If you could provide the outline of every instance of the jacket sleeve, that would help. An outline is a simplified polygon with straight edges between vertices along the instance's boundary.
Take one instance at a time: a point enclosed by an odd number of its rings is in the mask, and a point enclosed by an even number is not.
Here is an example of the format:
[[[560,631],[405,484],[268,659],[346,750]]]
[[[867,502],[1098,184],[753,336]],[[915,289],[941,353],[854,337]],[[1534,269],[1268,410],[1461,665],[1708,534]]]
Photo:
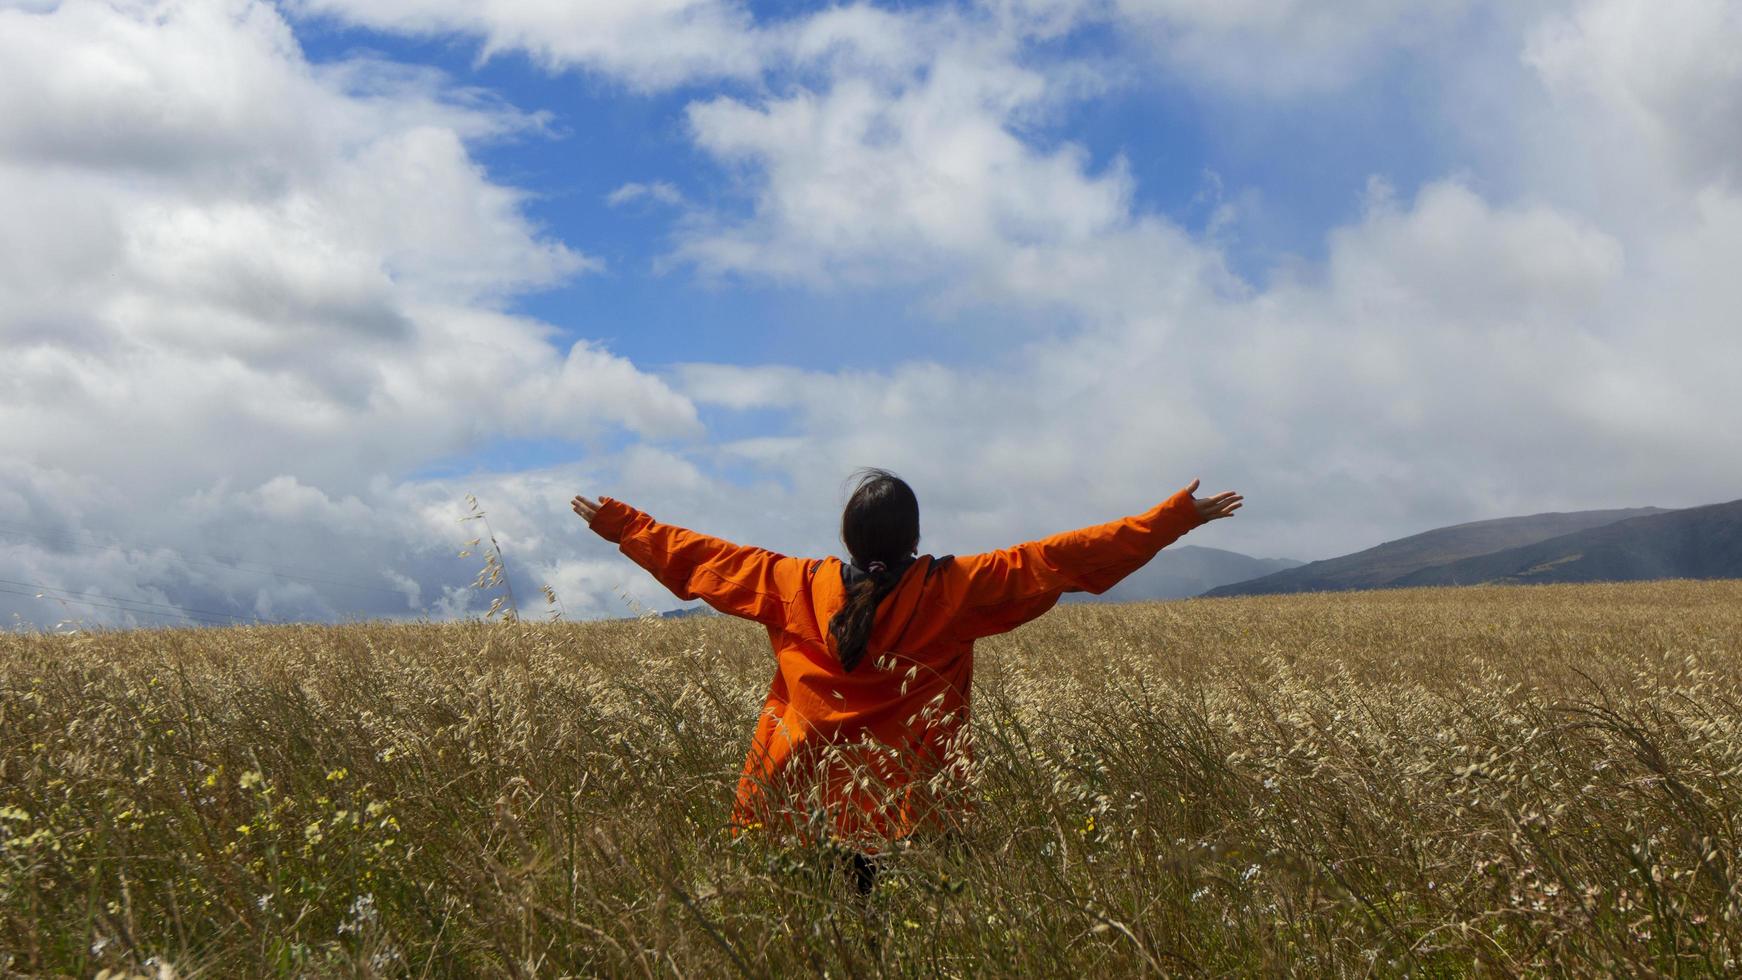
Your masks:
[[[787,605],[801,594],[810,562],[780,555],[760,548],[739,545],[676,526],[656,522],[651,516],[606,496],[590,525],[601,537],[618,544],[620,551],[651,574],[682,600],[699,598],[722,613],[750,619],[775,628],[783,628]]]
[[[1102,593],[1153,558],[1156,553],[1205,521],[1196,512],[1191,496],[1183,490],[1144,514],[1070,531],[1001,550],[955,559],[952,597],[957,605],[955,633],[971,639],[1008,631],[1045,613],[1066,592]]]

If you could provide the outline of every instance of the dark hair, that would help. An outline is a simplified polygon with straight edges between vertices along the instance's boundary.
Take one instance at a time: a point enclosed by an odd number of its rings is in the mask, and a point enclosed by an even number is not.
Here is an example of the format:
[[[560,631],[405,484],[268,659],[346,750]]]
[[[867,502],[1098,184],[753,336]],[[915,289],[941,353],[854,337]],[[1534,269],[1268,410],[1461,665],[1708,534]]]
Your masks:
[[[896,587],[919,540],[919,519],[917,499],[908,484],[897,476],[882,469],[868,468],[858,473],[858,482],[843,511],[841,536],[855,566],[869,574],[849,580],[847,603],[831,619],[828,630],[835,639],[843,667],[850,672],[864,655],[878,603]]]

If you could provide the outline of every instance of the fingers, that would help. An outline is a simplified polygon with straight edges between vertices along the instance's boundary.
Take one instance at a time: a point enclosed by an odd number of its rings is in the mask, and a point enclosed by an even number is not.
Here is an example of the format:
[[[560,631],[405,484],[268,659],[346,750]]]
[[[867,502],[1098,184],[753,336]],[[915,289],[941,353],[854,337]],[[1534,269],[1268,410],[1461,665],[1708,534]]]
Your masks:
[[[1243,505],[1244,498],[1235,491],[1225,491],[1214,496],[1197,501],[1201,514],[1208,520],[1220,519],[1230,516]]]
[[[599,502],[578,494],[571,502],[571,506],[575,513],[590,523],[596,515],[600,506]]]
[[[1194,495],[1199,486],[1201,481],[1195,477],[1194,480],[1185,488],[1185,492],[1189,495]]]

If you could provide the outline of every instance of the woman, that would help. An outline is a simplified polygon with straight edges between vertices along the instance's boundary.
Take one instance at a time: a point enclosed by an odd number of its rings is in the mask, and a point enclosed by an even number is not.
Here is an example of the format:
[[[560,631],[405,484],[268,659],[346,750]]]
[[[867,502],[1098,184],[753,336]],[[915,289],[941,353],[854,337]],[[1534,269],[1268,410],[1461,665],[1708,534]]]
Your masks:
[[[841,534],[852,561],[795,558],[724,541],[660,522],[618,500],[575,497],[571,506],[599,533],[683,600],[700,598],[721,612],[757,621],[768,629],[777,667],[738,786],[732,821],[735,830],[780,826],[832,840],[867,854],[927,823],[949,819],[946,788],[965,762],[966,720],[974,640],[1012,629],[1045,613],[1066,591],[1104,592],[1191,528],[1232,514],[1244,499],[1232,491],[1194,500],[1198,480],[1143,514],[969,557],[915,556],[920,538],[917,499],[906,482],[883,470],[866,470],[844,509]]]

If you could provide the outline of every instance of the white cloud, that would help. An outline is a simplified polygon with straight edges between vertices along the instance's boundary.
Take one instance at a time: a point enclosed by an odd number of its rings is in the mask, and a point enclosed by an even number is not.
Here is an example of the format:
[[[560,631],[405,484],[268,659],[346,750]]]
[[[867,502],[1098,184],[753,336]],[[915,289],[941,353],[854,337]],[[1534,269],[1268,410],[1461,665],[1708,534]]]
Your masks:
[[[1528,512],[1643,504],[1688,505],[1733,497],[1742,480],[1738,428],[1710,423],[1729,403],[1715,363],[1742,364],[1742,343],[1709,329],[1734,287],[1712,282],[1692,306],[1708,318],[1668,326],[1649,316],[1658,282],[1636,275],[1619,244],[1583,219],[1539,206],[1495,207],[1459,183],[1432,184],[1406,205],[1377,198],[1360,221],[1335,233],[1323,273],[1232,300],[1201,282],[1055,341],[1025,347],[1014,363],[978,369],[917,365],[875,375],[696,365],[684,370],[684,390],[701,403],[741,409],[786,409],[793,418],[788,436],[723,449],[784,476],[806,506],[827,509],[834,476],[858,464],[889,465],[913,479],[921,491],[931,547],[965,551],[1138,509],[1194,477],[1248,491],[1253,502],[1239,521],[1213,529],[1214,544],[1258,554],[1321,557],[1445,523]],[[1658,352],[1673,337],[1696,345],[1687,353]],[[1084,308],[1112,313],[1091,296]]]
[[[675,206],[683,204],[685,200],[681,192],[675,185],[661,181],[647,183],[633,182],[624,184],[607,196],[606,202],[609,206],[616,207],[645,199],[669,206]]]
[[[755,38],[747,31],[751,18],[744,5],[726,0],[584,0],[532,3],[509,0],[292,0],[291,8],[301,14],[328,16],[374,29],[414,35],[468,34],[482,39],[484,58],[508,49],[522,50],[551,68],[581,67],[618,77],[633,85],[654,89],[696,79],[751,77],[761,65]]]
[[[1181,84],[1234,94],[1298,103],[1346,95],[1355,86],[1426,61],[1458,65],[1480,55],[1483,29],[1510,30],[1545,11],[1565,6],[1565,0],[1345,0],[1333,4],[1303,0],[1238,0],[1204,4],[1189,0],[1110,0],[1094,10],[1126,32],[1140,50],[1146,50]],[[1083,7],[1081,0],[1053,0],[1059,7]],[[1032,5],[1045,6],[1049,0],[1028,0]]]
[[[502,310],[511,296],[587,273],[598,263],[545,234],[522,215],[520,192],[494,183],[470,155],[469,142],[538,129],[543,123],[425,70],[365,61],[313,67],[271,5],[242,0],[63,5],[53,9],[0,11],[0,343],[0,455],[14,462],[0,477],[10,534],[0,533],[0,554],[18,578],[82,596],[135,600],[147,622],[168,603],[279,616],[406,611],[404,583],[453,581],[455,526],[399,513],[418,492],[404,475],[502,439],[599,439],[619,429],[655,439],[699,432],[694,406],[658,379],[590,343],[559,340],[551,327]],[[285,565],[298,575],[264,573],[247,561],[185,561],[218,554]],[[0,610],[39,609],[33,598],[8,595]]]
[[[879,374],[690,365],[684,390],[706,405],[789,412],[786,432],[725,447],[724,453],[781,474],[800,500],[827,501],[833,474],[863,462],[895,466],[931,490],[942,522],[976,547],[1136,505],[1119,499],[1139,485],[1163,494],[1195,473],[1251,492],[1254,506],[1216,533],[1222,542],[1257,554],[1319,557],[1444,523],[1544,510],[1730,500],[1742,484],[1742,426],[1716,365],[1742,364],[1742,339],[1721,325],[1736,306],[1736,285],[1717,265],[1742,258],[1738,200],[1718,162],[1742,123],[1710,121],[1736,94],[1731,15],[1694,2],[1660,11],[1678,22],[1652,29],[1676,41],[1644,41],[1673,64],[1649,73],[1601,44],[1628,34],[1588,25],[1628,22],[1599,0],[1558,21],[1498,16],[1482,51],[1509,49],[1527,66],[1512,117],[1483,120],[1499,133],[1522,131],[1544,98],[1627,98],[1646,115],[1582,113],[1541,140],[1519,139],[1503,169],[1534,175],[1581,170],[1607,175],[1611,197],[1570,195],[1555,181],[1519,184],[1506,197],[1464,175],[1430,182],[1402,204],[1376,180],[1360,219],[1329,234],[1325,262],[1283,270],[1262,290],[1229,276],[1214,245],[1138,208],[1124,170],[1090,171],[1080,153],[1035,141],[1022,124],[1024,107],[1060,98],[1053,73],[1022,65],[1010,47],[943,35],[925,65],[902,77],[838,73],[786,94],[700,100],[689,113],[699,146],[748,178],[750,215],[692,223],[681,252],[706,272],[803,282],[818,290],[898,282],[985,318],[1042,307],[1073,328],[992,333],[984,366],[911,365]],[[1301,32],[1321,57],[1341,44],[1331,12],[1269,6],[1203,12],[1190,29],[1283,41]],[[1393,50],[1416,42],[1409,9],[1386,5],[1349,20],[1353,42]],[[1579,151],[1635,133],[1674,137],[1651,166]],[[1248,66],[1305,98],[1335,79],[1302,80],[1262,59]],[[1656,220],[1639,222],[1622,188],[1642,173]],[[1449,88],[1444,109],[1451,126],[1469,121]],[[1184,21],[1190,11],[1154,7],[1147,14]],[[1456,16],[1456,3],[1425,16]]]
[[[1159,57],[1183,78],[1276,97],[1315,93],[1347,85],[1398,51],[1442,46],[1472,11],[1536,9],[1549,0],[1504,4],[1483,0],[1352,0],[1331,4],[1292,0],[1238,0],[1210,4],[1185,0],[982,0],[963,6],[889,7],[863,2],[821,7],[771,22],[754,17],[751,5],[735,0],[586,0],[566,4],[446,0],[292,0],[291,10],[393,33],[417,36],[465,35],[481,40],[483,58],[507,51],[523,52],[550,70],[587,70],[647,90],[725,79],[754,80],[773,68],[819,63],[865,75],[909,71],[928,62],[927,52],[950,23],[970,23],[975,31],[1005,38],[1053,40],[1088,24],[1110,24]]]
[[[930,290],[933,305],[945,309],[977,304],[1105,314],[1163,300],[1183,283],[1209,280],[1217,289],[1241,290],[1213,251],[1196,247],[1176,225],[1132,208],[1134,184],[1123,158],[1094,169],[1085,148],[1069,143],[1037,148],[1023,134],[1088,94],[1070,69],[1053,74],[1021,64],[1014,56],[1017,37],[985,34],[981,22],[940,20],[928,60],[904,72],[870,78],[857,71],[835,72],[818,91],[801,87],[789,95],[752,100],[723,96],[692,103],[687,114],[697,145],[727,166],[751,175],[748,216],[697,211],[680,230],[677,254],[707,275],[768,277],[818,287],[895,283]]]
[[[647,88],[728,77],[751,84],[695,97],[685,115],[697,147],[731,175],[742,199],[695,199],[659,182],[623,185],[609,201],[673,204],[679,265],[723,281],[777,281],[824,293],[869,287],[911,297],[982,341],[985,357],[951,365],[913,357],[886,371],[688,364],[671,387],[592,345],[557,345],[542,325],[502,312],[505,297],[594,267],[520,217],[519,198],[476,168],[467,142],[544,124],[426,73],[373,63],[310,68],[272,11],[248,4],[176,6],[161,22],[90,4],[46,16],[7,13],[1,41],[0,138],[0,333],[13,350],[0,372],[0,447],[15,464],[0,471],[0,520],[154,543],[221,539],[237,556],[276,561],[281,574],[189,565],[166,548],[80,548],[0,534],[0,554],[40,582],[76,591],[100,582],[122,598],[342,617],[348,608],[465,610],[470,569],[449,554],[461,492],[480,493],[521,587],[549,581],[577,616],[668,602],[566,513],[574,491],[615,494],[676,522],[790,551],[831,549],[844,476],[854,465],[891,465],[919,488],[928,550],[968,551],[1142,508],[1195,476],[1249,493],[1249,508],[1199,541],[1268,556],[1321,557],[1444,523],[1553,509],[1701,503],[1738,496],[1742,438],[1730,377],[1742,357],[1733,311],[1742,307],[1737,14],[1722,2],[1608,0],[1518,5],[1364,3],[1346,5],[998,0],[970,9],[839,7],[758,26],[743,7],[716,3],[539,7],[399,0],[365,7],[311,2],[297,8],[387,30],[484,37],[486,51],[524,48],[552,69],[578,67]],[[1392,193],[1379,174],[1353,220],[1327,234],[1323,260],[1286,266],[1261,286],[1231,275],[1219,251],[1227,221],[1198,236],[1141,206],[1135,168],[1047,138],[1050,120],[1120,80],[1036,47],[1097,19],[1159,55],[1182,84],[1315,106],[1396,68],[1439,95],[1450,160],[1423,186]],[[406,475],[494,440],[605,433],[615,426],[642,441],[534,472],[419,478]],[[700,432],[696,405],[779,421],[719,444],[660,442]],[[39,52],[60,46],[97,66],[63,84]],[[327,562],[352,589],[283,576]],[[116,121],[106,130],[64,123],[74,115]]]
[[[1742,8],[1726,0],[1669,0],[1649,4],[1628,0],[1591,0],[1564,14],[1545,18],[1528,36],[1523,54],[1562,110],[1581,113],[1579,124],[1592,140],[1589,148],[1632,155],[1643,152],[1674,168],[1678,176],[1697,182],[1736,182],[1742,175],[1742,56]]]
[[[1418,320],[1456,311],[1471,328],[1502,328],[1537,316],[1543,306],[1558,321],[1597,313],[1625,270],[1622,244],[1588,222],[1541,205],[1497,211],[1466,185],[1443,181],[1424,188],[1410,209],[1401,209],[1386,195],[1375,196],[1361,225],[1333,232],[1329,288],[1340,295],[1360,298],[1367,308],[1392,307],[1400,320]]]

